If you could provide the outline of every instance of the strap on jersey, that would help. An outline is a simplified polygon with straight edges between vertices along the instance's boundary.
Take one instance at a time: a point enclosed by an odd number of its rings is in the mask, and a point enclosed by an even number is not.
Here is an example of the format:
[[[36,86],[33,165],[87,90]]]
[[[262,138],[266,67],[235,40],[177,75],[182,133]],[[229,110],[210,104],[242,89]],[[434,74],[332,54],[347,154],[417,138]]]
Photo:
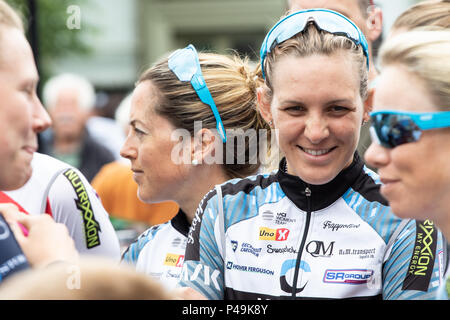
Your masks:
[[[411,220],[412,219],[403,219],[397,227],[389,239],[389,240],[386,247],[387,249],[386,253],[389,253],[389,256],[392,250],[392,247],[397,239],[397,238],[400,233],[406,226]],[[383,262],[384,261],[386,261],[387,257],[385,254]]]
[[[66,167],[56,171],[50,179],[47,185],[43,195],[41,205],[39,213],[40,212],[46,212],[47,206],[47,200],[50,189],[57,178],[61,173],[70,168]]]
[[[217,193],[218,201],[218,208],[219,228],[220,236],[222,247],[222,257],[225,262],[226,252],[225,229],[224,219],[223,202],[222,190],[220,185],[216,185],[215,188]]]

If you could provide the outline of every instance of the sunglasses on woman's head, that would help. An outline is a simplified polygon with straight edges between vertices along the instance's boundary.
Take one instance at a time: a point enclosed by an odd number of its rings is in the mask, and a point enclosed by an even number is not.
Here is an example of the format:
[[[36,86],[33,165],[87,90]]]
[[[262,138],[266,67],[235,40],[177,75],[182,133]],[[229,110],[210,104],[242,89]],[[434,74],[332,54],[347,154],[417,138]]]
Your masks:
[[[191,44],[184,48],[177,50],[170,55],[168,61],[168,67],[177,77],[181,82],[190,82],[193,88],[202,102],[210,106],[216,121],[216,126],[224,144],[227,140],[224,126],[219,113],[214,101],[203,77],[197,52],[194,46]]]
[[[265,38],[261,47],[260,54],[262,74],[265,79],[264,66],[264,62],[267,55],[277,45],[293,37],[297,34],[305,30],[310,22],[314,22],[319,29],[333,34],[344,36],[351,40],[357,45],[362,47],[367,60],[367,68],[369,68],[369,57],[368,44],[363,34],[357,26],[349,19],[340,13],[326,9],[309,9],[295,12],[282,19],[269,31]]]
[[[445,128],[450,127],[450,111],[442,112],[430,112],[426,113],[412,112],[401,112],[390,110],[384,110],[370,113],[372,123],[370,129],[372,140],[384,147],[391,149],[403,144],[418,141],[422,135],[422,131],[427,130]]]

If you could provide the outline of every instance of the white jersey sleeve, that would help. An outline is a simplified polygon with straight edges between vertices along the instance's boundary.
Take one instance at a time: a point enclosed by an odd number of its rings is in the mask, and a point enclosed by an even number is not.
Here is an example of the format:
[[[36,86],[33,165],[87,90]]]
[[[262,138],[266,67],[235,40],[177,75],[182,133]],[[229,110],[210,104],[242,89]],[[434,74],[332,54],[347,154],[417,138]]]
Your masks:
[[[48,197],[52,210],[52,214],[55,221],[65,224],[69,230],[70,235],[74,239],[77,250],[83,254],[92,254],[101,255],[113,258],[116,260],[120,260],[120,249],[118,239],[111,223],[109,219],[109,215],[103,207],[100,200],[92,187],[80,172],[75,169],[71,168],[62,172],[55,180],[49,191]]]
[[[81,172],[68,164],[46,155],[35,153],[32,163],[33,169],[32,177],[23,187],[17,190],[5,193],[24,208],[26,212],[33,215],[42,213],[42,203],[46,204],[45,212],[51,215],[55,221],[66,225],[72,238],[74,239],[76,247],[80,254],[91,254],[110,258],[120,261],[120,248],[118,239],[114,229],[109,219],[109,215],[103,207],[95,191]]]

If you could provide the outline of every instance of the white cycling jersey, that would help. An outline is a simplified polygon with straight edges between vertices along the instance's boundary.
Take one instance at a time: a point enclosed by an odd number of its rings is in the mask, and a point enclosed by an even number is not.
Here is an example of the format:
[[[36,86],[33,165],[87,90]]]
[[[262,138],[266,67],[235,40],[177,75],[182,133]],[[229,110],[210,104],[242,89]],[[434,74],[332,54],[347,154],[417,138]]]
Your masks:
[[[183,264],[189,226],[185,213],[180,210],[173,219],[166,223],[154,226],[147,230],[133,243],[128,247],[123,256],[123,262],[135,265],[137,271],[144,273],[161,281],[164,286],[168,289],[173,289],[178,282],[181,274]]]
[[[201,202],[194,218],[189,232],[182,274],[179,285],[191,287],[210,299],[339,299],[343,298],[364,299],[434,299],[443,276],[445,253],[442,235],[431,221],[402,220],[394,215],[379,192],[380,185],[377,175],[364,167],[362,161],[356,153],[353,163],[330,182],[321,186],[307,184],[298,177],[286,174],[286,163],[284,158],[277,172],[228,181],[209,192]]]
[[[43,154],[35,153],[32,162],[33,173],[31,177],[23,187],[17,190],[0,192],[0,203],[10,202],[18,205],[21,211],[33,215],[46,213],[52,216],[55,221],[63,224],[68,228],[70,236],[74,239],[75,245],[80,254],[93,254],[111,258],[115,260],[120,260],[120,249],[118,239],[109,217],[95,191],[84,176],[75,168],[59,160]]]

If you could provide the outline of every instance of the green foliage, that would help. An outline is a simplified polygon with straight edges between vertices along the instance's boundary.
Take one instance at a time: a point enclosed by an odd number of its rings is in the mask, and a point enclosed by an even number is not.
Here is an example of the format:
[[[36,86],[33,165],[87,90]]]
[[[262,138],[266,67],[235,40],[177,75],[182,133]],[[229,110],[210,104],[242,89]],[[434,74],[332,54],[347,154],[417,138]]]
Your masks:
[[[36,50],[42,82],[46,80],[52,73],[51,66],[51,62],[60,57],[70,55],[80,56],[87,55],[92,51],[90,45],[86,42],[84,34],[88,32],[95,32],[95,28],[89,25],[83,20],[81,20],[81,28],[77,29],[68,27],[68,21],[71,15],[68,11],[69,7],[74,5],[80,7],[86,4],[87,0],[5,0],[11,5],[22,13],[27,31],[30,36],[31,19],[30,6],[30,2],[34,2],[36,10],[37,40],[38,42]]]

